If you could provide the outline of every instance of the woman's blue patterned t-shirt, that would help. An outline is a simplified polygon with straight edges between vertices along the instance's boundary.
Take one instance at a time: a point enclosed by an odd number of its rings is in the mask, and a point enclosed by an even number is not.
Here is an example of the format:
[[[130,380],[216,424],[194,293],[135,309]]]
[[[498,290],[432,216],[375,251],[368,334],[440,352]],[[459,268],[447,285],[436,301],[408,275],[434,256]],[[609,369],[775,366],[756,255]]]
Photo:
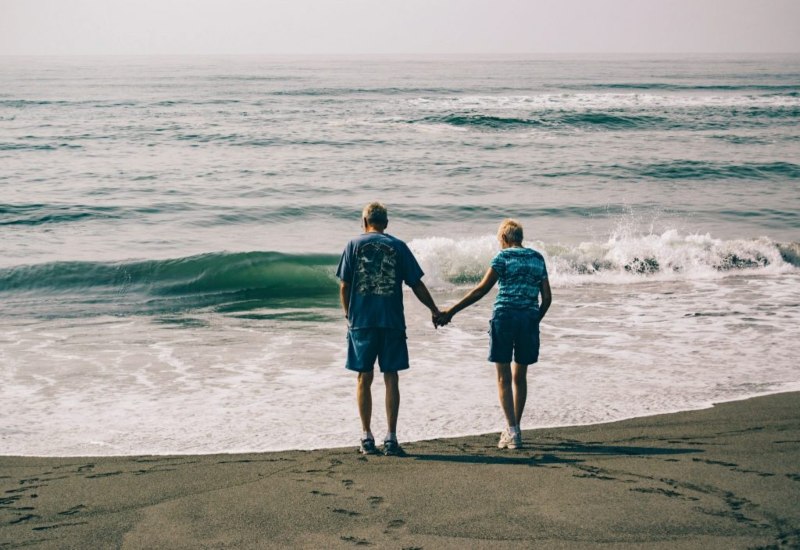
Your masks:
[[[510,247],[500,251],[491,262],[491,266],[498,275],[499,279],[499,290],[494,307],[495,312],[503,310],[521,310],[530,309],[539,311],[539,296],[543,282],[548,276],[544,258],[540,253],[532,249],[521,247]]]

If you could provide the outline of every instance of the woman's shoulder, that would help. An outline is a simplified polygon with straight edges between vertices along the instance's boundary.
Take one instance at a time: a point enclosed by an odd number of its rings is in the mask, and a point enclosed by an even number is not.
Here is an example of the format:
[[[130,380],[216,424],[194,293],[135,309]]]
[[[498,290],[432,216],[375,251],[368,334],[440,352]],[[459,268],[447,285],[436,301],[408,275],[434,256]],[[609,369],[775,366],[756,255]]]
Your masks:
[[[544,256],[539,251],[532,248],[527,248],[523,249],[526,250],[528,255],[529,255],[538,259],[543,260],[544,260]]]
[[[529,256],[533,256],[542,257],[542,254],[538,251],[532,248],[522,246],[518,247],[510,247],[500,251],[510,255],[526,257]]]

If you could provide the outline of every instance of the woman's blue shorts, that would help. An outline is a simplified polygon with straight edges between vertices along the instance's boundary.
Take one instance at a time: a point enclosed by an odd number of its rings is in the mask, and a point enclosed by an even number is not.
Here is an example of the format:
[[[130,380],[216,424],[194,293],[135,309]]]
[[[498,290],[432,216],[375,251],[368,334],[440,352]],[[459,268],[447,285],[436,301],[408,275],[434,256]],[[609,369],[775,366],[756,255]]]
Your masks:
[[[539,330],[539,322],[540,316],[538,310],[504,310],[495,312],[490,322],[490,351],[488,360],[495,363],[509,363],[513,361],[522,365],[534,364],[538,361],[540,343]]]

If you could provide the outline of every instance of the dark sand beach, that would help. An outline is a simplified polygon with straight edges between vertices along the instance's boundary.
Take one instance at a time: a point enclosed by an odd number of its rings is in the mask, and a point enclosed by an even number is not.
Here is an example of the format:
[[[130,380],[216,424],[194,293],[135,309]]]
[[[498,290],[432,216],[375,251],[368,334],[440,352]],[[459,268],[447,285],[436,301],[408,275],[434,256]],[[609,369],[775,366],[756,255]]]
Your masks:
[[[359,457],[354,448],[233,455],[79,458],[0,457],[0,548],[348,548],[366,545],[381,548],[800,548],[800,394],[788,393],[717,405],[711,409],[641,418],[601,425],[524,431],[526,448],[520,451],[496,450],[496,434],[408,443],[405,458]]]

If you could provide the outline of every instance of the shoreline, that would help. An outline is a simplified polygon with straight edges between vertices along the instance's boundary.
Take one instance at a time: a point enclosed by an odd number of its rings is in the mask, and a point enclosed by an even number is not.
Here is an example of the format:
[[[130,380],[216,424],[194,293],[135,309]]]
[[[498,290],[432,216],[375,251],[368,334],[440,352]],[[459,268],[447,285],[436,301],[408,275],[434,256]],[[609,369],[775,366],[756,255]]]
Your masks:
[[[0,457],[0,548],[118,547],[231,548],[313,547],[346,548],[371,545],[383,548],[513,548],[537,546],[552,548],[697,548],[797,547],[800,537],[800,392],[790,392],[722,403],[706,409],[650,416],[600,424],[523,431],[526,445],[520,452],[496,449],[497,434],[429,440],[404,444],[409,457],[362,457],[352,448],[262,453],[120,457]]]
[[[208,452],[166,452],[131,454],[110,454],[106,455],[84,454],[56,455],[15,454],[0,454],[0,459],[7,458],[30,459],[63,459],[82,458],[102,460],[147,457],[225,456],[283,453],[290,452],[311,452],[343,450],[358,446],[354,444],[350,446],[340,446],[320,447],[304,449],[300,448],[292,448],[269,450],[239,450]],[[747,401],[753,399],[797,393],[800,397],[800,389],[756,394],[745,397],[722,401],[714,401],[707,405],[686,409],[625,417],[608,421],[535,427],[523,429],[523,432],[534,432],[585,427],[601,427],[606,425],[654,417],[694,412],[708,410],[721,405]],[[464,434],[448,435],[423,439],[401,440],[402,445],[412,444],[451,439],[460,439],[474,437],[489,437],[500,433],[497,431],[474,434]],[[352,437],[357,439],[357,434]]]

